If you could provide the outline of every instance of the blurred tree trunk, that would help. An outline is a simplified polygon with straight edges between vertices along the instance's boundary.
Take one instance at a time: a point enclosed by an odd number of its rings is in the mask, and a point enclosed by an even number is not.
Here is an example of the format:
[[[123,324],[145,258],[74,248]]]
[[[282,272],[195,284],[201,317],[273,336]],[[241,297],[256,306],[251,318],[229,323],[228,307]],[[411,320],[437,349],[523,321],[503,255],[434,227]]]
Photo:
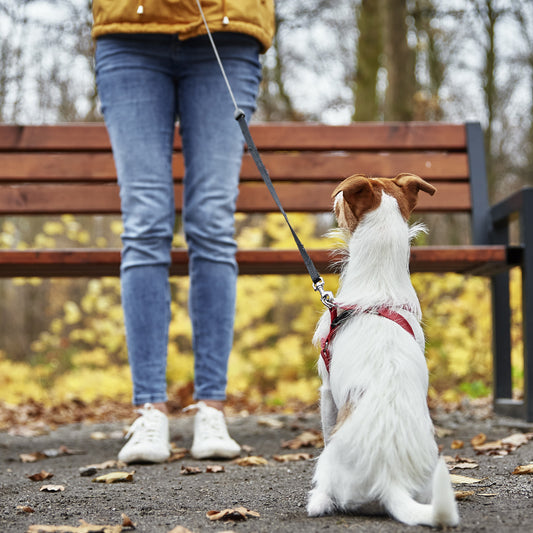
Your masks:
[[[371,121],[380,119],[380,108],[377,88],[378,74],[380,68],[383,51],[383,0],[362,0],[357,17],[357,26],[359,33],[357,48],[356,73],[352,88],[354,94],[355,106],[353,117],[354,121]]]
[[[386,65],[388,76],[388,86],[386,90],[384,120],[399,120],[404,121],[413,120],[414,112],[414,102],[416,90],[415,64],[416,58],[415,51],[409,47],[407,36],[408,31],[407,22],[407,4],[405,0],[384,0],[384,46],[386,57]]]
[[[482,86],[484,97],[487,116],[487,126],[485,130],[485,144],[487,164],[487,175],[489,190],[489,197],[493,198],[496,185],[497,166],[494,141],[494,131],[499,101],[495,75],[498,64],[498,60],[495,42],[496,28],[498,20],[503,11],[497,10],[494,0],[480,0],[474,2],[476,11],[483,25],[484,41],[483,45],[484,61],[482,73]]]

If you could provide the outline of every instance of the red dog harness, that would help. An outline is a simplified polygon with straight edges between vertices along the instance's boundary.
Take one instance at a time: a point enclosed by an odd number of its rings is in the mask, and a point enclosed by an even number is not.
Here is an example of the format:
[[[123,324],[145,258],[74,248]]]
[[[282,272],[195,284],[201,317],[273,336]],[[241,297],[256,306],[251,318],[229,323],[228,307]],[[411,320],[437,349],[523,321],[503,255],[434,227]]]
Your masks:
[[[330,329],[328,335],[322,342],[321,356],[329,373],[331,358],[331,353],[329,349],[330,344],[337,330],[342,324],[345,321],[357,312],[360,313],[373,313],[373,311],[362,309],[358,307],[340,308],[344,310],[339,315],[338,311],[339,307],[335,305],[329,308],[330,312]],[[382,307],[374,311],[377,315],[391,320],[402,327],[402,328],[416,339],[415,335],[411,326],[407,320],[402,315],[388,307]]]

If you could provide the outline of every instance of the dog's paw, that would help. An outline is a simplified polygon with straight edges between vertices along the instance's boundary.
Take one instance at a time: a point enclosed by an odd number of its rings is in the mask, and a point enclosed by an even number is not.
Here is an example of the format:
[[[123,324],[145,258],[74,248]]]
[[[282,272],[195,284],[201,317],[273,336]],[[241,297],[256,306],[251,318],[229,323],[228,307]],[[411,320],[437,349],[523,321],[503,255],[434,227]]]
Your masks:
[[[334,504],[330,497],[325,493],[314,488],[310,493],[309,499],[307,507],[308,516],[312,517],[316,517],[321,516],[332,513],[334,509]]]

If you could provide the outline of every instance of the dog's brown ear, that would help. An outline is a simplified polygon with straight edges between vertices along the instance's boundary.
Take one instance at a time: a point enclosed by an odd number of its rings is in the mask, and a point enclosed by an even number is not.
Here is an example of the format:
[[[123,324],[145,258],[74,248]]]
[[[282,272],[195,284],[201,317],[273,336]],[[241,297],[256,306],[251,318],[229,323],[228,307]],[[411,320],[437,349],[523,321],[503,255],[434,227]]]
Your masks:
[[[368,211],[377,207],[379,201],[369,179],[363,175],[354,175],[347,178],[337,186],[332,195],[335,199],[335,213],[339,226],[347,229],[353,232],[364,214]]]
[[[397,185],[401,187],[403,191],[408,204],[409,214],[413,211],[417,203],[418,195],[419,191],[423,191],[431,195],[435,194],[437,189],[432,185],[416,175],[407,173],[403,173],[397,175],[393,180]]]

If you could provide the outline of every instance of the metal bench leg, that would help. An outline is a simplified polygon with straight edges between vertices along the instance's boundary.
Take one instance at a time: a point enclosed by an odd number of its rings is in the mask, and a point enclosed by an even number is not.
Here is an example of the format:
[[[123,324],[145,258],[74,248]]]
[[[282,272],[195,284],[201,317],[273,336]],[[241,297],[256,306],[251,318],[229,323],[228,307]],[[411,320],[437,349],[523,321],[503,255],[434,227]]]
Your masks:
[[[511,350],[511,319],[510,300],[509,275],[508,272],[496,275],[491,278],[492,300],[493,346],[493,384],[494,406],[496,411],[500,412],[511,403],[512,393]]]
[[[523,331],[524,369],[524,395],[525,417],[527,422],[533,422],[533,391],[531,390],[533,386],[533,188],[523,189],[523,200],[522,209],[520,215],[521,234],[524,247],[524,258],[522,270],[522,297]]]

